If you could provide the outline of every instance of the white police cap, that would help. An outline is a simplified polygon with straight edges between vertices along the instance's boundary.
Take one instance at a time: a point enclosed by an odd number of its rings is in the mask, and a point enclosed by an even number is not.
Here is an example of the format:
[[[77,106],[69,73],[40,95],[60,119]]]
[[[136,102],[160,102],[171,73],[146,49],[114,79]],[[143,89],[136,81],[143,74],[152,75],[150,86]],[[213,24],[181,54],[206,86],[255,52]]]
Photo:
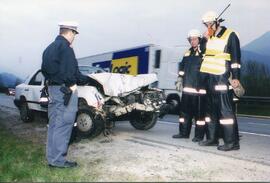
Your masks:
[[[74,31],[78,34],[79,34],[78,29],[77,31],[78,27],[78,23],[74,21],[62,21],[64,22],[59,22],[58,24],[60,28],[64,28],[69,29]]]

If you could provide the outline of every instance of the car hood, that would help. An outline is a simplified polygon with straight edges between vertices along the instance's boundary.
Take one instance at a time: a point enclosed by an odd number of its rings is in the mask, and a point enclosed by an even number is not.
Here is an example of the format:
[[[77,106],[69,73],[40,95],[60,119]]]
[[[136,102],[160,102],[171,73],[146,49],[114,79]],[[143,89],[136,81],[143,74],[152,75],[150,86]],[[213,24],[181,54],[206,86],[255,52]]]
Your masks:
[[[155,74],[142,74],[135,76],[125,74],[113,73],[96,73],[94,74],[89,74],[88,76],[94,79],[100,83],[103,87],[105,95],[112,96],[117,96],[124,95],[124,94],[148,85],[157,81],[157,75]]]

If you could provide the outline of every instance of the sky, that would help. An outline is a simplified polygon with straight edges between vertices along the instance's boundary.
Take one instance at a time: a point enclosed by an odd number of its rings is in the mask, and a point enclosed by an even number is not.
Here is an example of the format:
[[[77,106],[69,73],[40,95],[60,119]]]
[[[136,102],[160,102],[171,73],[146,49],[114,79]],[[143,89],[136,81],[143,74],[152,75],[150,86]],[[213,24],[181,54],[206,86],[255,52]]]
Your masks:
[[[239,33],[240,37],[241,47],[270,30],[270,0],[158,0],[0,0],[0,72],[11,72],[23,78],[40,68],[42,52],[53,41],[59,32],[58,23],[67,20],[76,21],[80,24],[78,29],[80,33],[76,38],[73,45],[75,52],[77,58],[147,44],[156,44],[166,46],[188,45],[186,37],[189,30],[195,28],[205,32],[205,28],[202,24],[201,18],[204,13],[209,10],[213,10],[219,13],[231,2],[230,8],[222,16],[225,20],[224,25],[235,30]]]

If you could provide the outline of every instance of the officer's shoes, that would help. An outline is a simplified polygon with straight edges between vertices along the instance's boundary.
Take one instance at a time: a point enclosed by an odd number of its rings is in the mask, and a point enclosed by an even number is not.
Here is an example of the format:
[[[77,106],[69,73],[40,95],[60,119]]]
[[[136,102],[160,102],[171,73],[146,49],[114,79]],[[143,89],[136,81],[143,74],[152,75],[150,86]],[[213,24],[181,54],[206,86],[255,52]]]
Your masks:
[[[214,140],[215,141],[211,140],[207,140],[205,141],[200,141],[199,144],[201,146],[218,146],[219,142]]]
[[[203,140],[203,139],[196,137],[195,136],[192,140],[192,142],[199,142]]]
[[[190,138],[187,136],[185,136],[181,134],[176,134],[171,137],[173,138]]]
[[[66,161],[63,165],[53,165],[49,164],[50,167],[57,168],[73,168],[77,166],[78,166],[77,162],[70,161]]]
[[[221,146],[218,146],[217,149],[221,151],[225,151],[238,150],[240,149],[240,147],[239,143],[233,143],[231,144],[225,144]]]

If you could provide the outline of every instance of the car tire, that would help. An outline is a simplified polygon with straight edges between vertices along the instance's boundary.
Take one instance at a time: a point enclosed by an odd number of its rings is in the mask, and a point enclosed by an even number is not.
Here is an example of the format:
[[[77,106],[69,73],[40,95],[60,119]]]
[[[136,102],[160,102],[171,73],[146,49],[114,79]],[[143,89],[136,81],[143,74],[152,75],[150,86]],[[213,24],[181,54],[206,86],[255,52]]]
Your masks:
[[[83,106],[85,107],[79,107],[76,120],[77,125],[76,130],[77,135],[82,138],[92,138],[96,137],[101,134],[104,129],[104,121],[100,119],[96,118],[95,119],[95,114],[94,110],[89,107]]]
[[[33,111],[30,110],[27,103],[26,102],[22,102],[22,104],[20,106],[20,117],[23,122],[27,123],[33,121],[34,118]]]
[[[148,130],[152,128],[153,128],[157,121],[158,117],[158,113],[152,112],[147,112],[134,111],[131,115],[130,123],[135,129],[142,130]]]

